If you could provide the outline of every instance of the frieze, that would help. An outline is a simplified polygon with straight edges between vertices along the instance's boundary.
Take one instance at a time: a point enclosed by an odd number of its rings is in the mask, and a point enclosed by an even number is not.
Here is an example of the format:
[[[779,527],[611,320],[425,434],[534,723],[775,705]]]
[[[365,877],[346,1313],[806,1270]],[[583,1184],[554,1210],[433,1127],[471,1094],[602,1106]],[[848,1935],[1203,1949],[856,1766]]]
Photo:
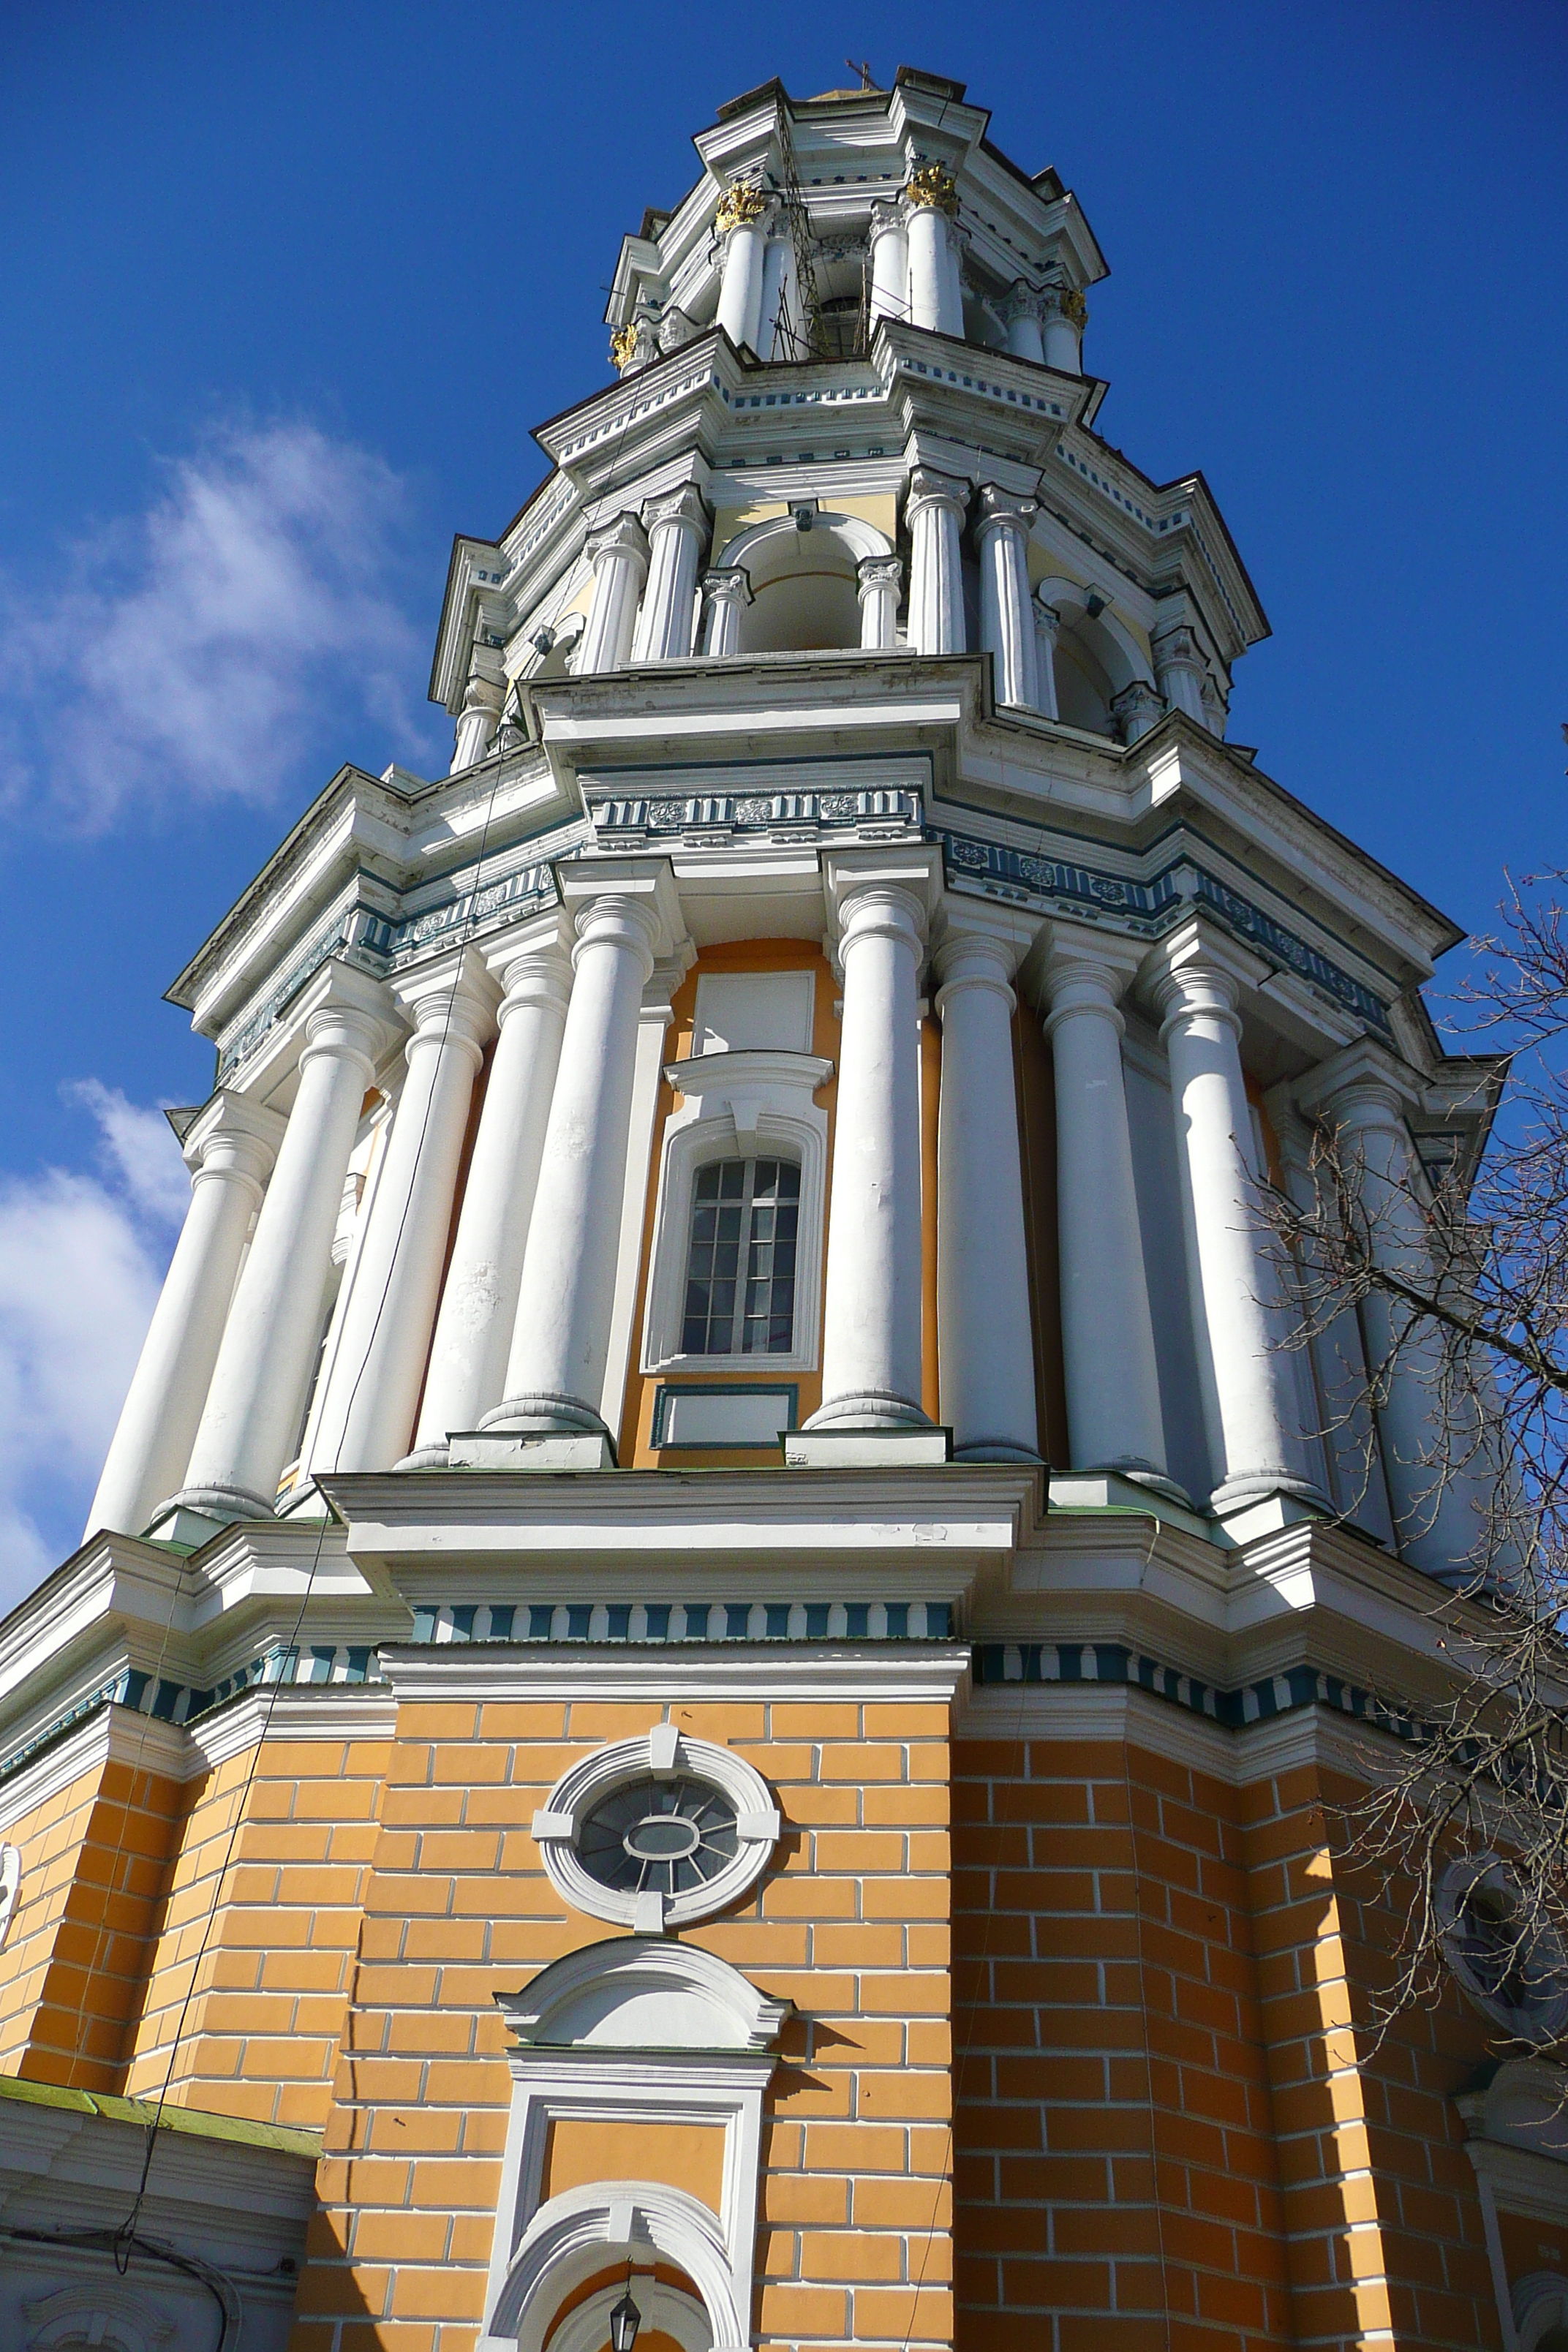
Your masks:
[[[801,791],[762,794],[720,793],[687,796],[590,799],[590,811],[597,837],[609,840],[703,832],[769,832],[780,828],[892,825],[918,835],[923,830],[921,792],[911,787],[847,792]]]
[[[1404,1740],[1420,1741],[1433,1737],[1435,1728],[1388,1705],[1372,1691],[1350,1684],[1342,1677],[1303,1664],[1233,1689],[1213,1685],[1116,1643],[980,1643],[973,1652],[974,1682],[979,1686],[1096,1684],[1136,1687],[1232,1730],[1321,1705]]]
[[[416,1604],[413,1640],[416,1643],[465,1643],[472,1642],[626,1642],[638,1644],[730,1641],[774,1641],[948,1639],[952,1632],[952,1610],[947,1602],[838,1601],[775,1600],[721,1602],[631,1603],[594,1601],[527,1603]]]
[[[1386,1039],[1393,1036],[1387,1007],[1368,987],[1227,886],[1184,856],[1148,882],[1107,873],[936,828],[932,836],[941,842],[951,885],[1072,915],[1114,915],[1121,929],[1153,940],[1177,919],[1182,910],[1199,903],[1232,933],[1269,961],[1289,970]]]

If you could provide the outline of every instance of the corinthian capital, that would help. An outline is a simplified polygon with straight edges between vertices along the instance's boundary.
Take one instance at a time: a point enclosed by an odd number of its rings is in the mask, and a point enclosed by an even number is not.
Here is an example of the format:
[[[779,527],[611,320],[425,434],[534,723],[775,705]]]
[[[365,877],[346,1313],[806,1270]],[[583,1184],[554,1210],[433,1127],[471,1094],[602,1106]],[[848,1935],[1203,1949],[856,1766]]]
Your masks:
[[[1038,509],[1037,503],[1029,498],[1010,492],[994,484],[984,484],[980,490],[980,512],[975,524],[976,540],[981,539],[994,530],[1014,530],[1026,536]]]

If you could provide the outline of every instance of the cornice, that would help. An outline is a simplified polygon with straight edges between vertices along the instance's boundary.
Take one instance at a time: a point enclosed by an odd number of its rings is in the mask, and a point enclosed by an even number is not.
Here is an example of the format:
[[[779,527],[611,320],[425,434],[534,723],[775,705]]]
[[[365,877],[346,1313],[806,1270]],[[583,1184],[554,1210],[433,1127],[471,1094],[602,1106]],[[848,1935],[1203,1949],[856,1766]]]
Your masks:
[[[695,1653],[689,1650],[607,1652],[588,1645],[538,1648],[490,1643],[480,1648],[389,1648],[382,1653],[383,1669],[399,1703],[426,1700],[549,1698],[621,1700],[672,1704],[788,1700],[950,1703],[968,1683],[969,1652],[960,1644],[900,1645],[897,1652],[869,1657],[808,1643],[784,1651],[774,1644]]]

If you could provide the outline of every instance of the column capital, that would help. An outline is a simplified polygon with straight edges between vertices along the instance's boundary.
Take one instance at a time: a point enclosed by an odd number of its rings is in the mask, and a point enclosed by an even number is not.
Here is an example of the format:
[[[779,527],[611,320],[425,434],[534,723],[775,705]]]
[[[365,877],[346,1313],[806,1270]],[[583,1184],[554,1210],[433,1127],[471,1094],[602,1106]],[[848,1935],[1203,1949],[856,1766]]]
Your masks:
[[[500,992],[484,958],[474,947],[464,945],[399,978],[392,986],[395,1003],[415,1025],[405,1054],[450,1043],[468,1051],[477,1069],[486,1043],[493,1031]]]
[[[1294,1106],[1308,1118],[1350,1131],[1383,1129],[1406,1136],[1408,1118],[1425,1108],[1425,1091],[1418,1075],[1372,1039],[1363,1037],[1346,1046],[1296,1081],[1289,1090]]]
[[[615,858],[570,860],[559,870],[563,901],[576,933],[574,961],[592,936],[613,936],[616,928],[628,926],[647,940],[649,974],[655,962],[672,954],[687,934],[670,860],[660,858]]]
[[[710,566],[700,575],[700,591],[705,604],[730,604],[739,608],[749,604],[754,600],[749,576],[744,565]]]
[[[1066,1017],[1077,1013],[1090,1012],[1112,1021],[1119,1032],[1125,1026],[1120,1005],[1137,975],[1144,952],[1142,943],[1099,931],[1089,926],[1058,922],[1051,924],[1047,952],[1040,968],[1040,983],[1047,1008],[1043,1024],[1048,1037]]]
[[[999,308],[1005,324],[1016,318],[1026,317],[1043,321],[1047,309],[1047,297],[1045,289],[1021,278],[1016,280],[1001,299]]]
[[[529,918],[485,944],[482,951],[489,971],[503,992],[497,1013],[498,1026],[524,1003],[558,1002],[563,1006],[570,985],[570,950],[574,929],[563,908],[557,907]]]
[[[238,1091],[220,1087],[204,1105],[180,1138],[181,1151],[195,1181],[209,1172],[232,1172],[253,1180],[259,1185],[268,1174],[287,1126],[284,1118]]]
[[[1085,296],[1075,288],[1060,283],[1047,285],[1040,289],[1040,316],[1044,319],[1062,318],[1080,334],[1087,325],[1088,312]]]
[[[1258,985],[1265,969],[1202,915],[1190,916],[1144,957],[1138,982],[1162,1020],[1162,1042],[1179,1024],[1206,1017],[1216,1019],[1239,1037],[1240,1021],[1237,1009],[1243,990]]]
[[[905,503],[905,520],[910,525],[919,512],[930,509],[952,513],[962,526],[966,516],[971,494],[971,484],[966,478],[952,477],[919,465],[910,475]]]
[[[1041,919],[1019,908],[950,891],[944,894],[936,911],[932,928],[934,964],[944,987],[958,977],[961,968],[978,978],[994,970],[997,982],[1007,989],[1043,929]]]
[[[883,588],[898,589],[901,583],[903,572],[902,560],[894,553],[863,557],[857,563],[857,580],[858,593],[862,603],[869,593]]]
[[[873,249],[879,239],[889,233],[903,233],[906,226],[905,216],[898,202],[881,199],[872,205],[868,237],[868,250]]]
[[[994,483],[984,483],[979,490],[979,510],[974,528],[976,541],[996,530],[1016,531],[1026,538],[1038,509],[1037,502],[1026,495],[1012,492]]]
[[[323,1053],[342,1054],[362,1063],[368,1086],[376,1065],[407,1026],[384,982],[334,957],[324,968],[302,1001],[299,1028],[302,1037],[301,1064]]]
[[[596,569],[604,556],[622,556],[634,563],[640,572],[646,572],[648,557],[647,541],[637,514],[625,510],[588,531],[584,544],[589,562]]]
[[[907,931],[918,947],[923,948],[931,917],[942,889],[941,852],[928,845],[912,844],[830,852],[823,859],[824,886],[828,916],[830,955],[839,949],[852,924],[858,937],[876,925],[876,909],[881,909],[895,927]]]
[[[740,178],[729,183],[720,199],[714,216],[714,230],[720,236],[726,237],[736,228],[754,227],[764,221],[778,203],[777,197],[748,179]]]
[[[910,211],[933,209],[954,220],[960,208],[955,176],[941,162],[932,160],[914,163],[901,193],[902,205]]]
[[[1032,599],[1037,628],[1054,646],[1061,625],[1061,614],[1057,607],[1045,602],[1041,591],[1037,590]]]
[[[644,315],[627,322],[612,333],[610,344],[610,362],[623,377],[651,362],[658,354],[658,345],[652,321]]]
[[[1164,715],[1166,704],[1155,688],[1145,681],[1135,679],[1111,698],[1110,710],[1124,742],[1130,747],[1142,740]]]
[[[645,501],[640,514],[644,529],[650,534],[658,528],[674,526],[698,530],[705,528],[709,520],[709,509],[701,492],[696,484],[689,483],[673,490],[655,496]]]

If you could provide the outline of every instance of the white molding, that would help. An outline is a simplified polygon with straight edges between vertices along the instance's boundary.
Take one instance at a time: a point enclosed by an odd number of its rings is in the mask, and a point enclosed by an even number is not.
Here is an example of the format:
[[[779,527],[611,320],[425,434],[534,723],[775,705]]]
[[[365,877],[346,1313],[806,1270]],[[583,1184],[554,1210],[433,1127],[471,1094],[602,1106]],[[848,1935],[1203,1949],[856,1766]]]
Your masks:
[[[600,1411],[606,1428],[618,1439],[624,1415],[627,1373],[633,1345],[637,1299],[666,1035],[672,1017],[670,975],[655,971],[639,1012],[614,1298]]]
[[[744,1049],[702,1055],[668,1066],[665,1075],[682,1100],[666,1122],[658,1178],[641,1363],[644,1373],[748,1371],[755,1377],[815,1370],[819,1351],[828,1127],[827,1115],[811,1098],[833,1076],[833,1064],[820,1057],[774,1049]],[[692,1356],[680,1351],[693,1185],[698,1169],[714,1160],[766,1153],[795,1160],[800,1169],[792,1349],[786,1353]]]
[[[298,1741],[388,1740],[395,1735],[395,1705],[384,1686],[374,1685],[254,1685],[241,1696],[189,1725],[186,1735],[200,1759],[190,1770],[208,1769],[257,1744],[264,1736]]]
[[[528,1696],[570,1699],[611,1698],[676,1706],[693,1700],[919,1702],[950,1703],[967,1679],[971,1657],[967,1646],[884,1643],[852,1652],[816,1643],[739,1643],[703,1653],[683,1644],[656,1651],[608,1652],[589,1644],[517,1645],[508,1654],[500,1644],[486,1644],[483,1654],[467,1645],[387,1647],[381,1654],[382,1669],[398,1700],[505,1699]]]
[[[547,1874],[570,1908],[641,1932],[680,1928],[718,1914],[740,1899],[767,1867],[781,1833],[780,1816],[767,1784],[751,1764],[730,1750],[661,1726],[650,1733],[598,1748],[569,1768],[532,1818],[531,1829]],[[670,1895],[611,1889],[594,1878],[578,1856],[578,1843],[586,1819],[617,1790],[643,1780],[679,1778],[708,1782],[727,1797],[735,1813],[737,1853],[710,1880]]]
[[[1367,1776],[1380,1749],[1398,1743],[1318,1702],[1232,1729],[1177,1703],[1152,1696],[1135,1684],[1018,1683],[972,1685],[955,1721],[953,1742],[971,1739],[1119,1739],[1150,1748],[1239,1788],[1309,1764],[1324,1764]]]
[[[96,1767],[112,1759],[180,1780],[192,1777],[193,1767],[188,1737],[183,1728],[113,1702],[105,1702],[101,1708],[68,1731],[0,1785],[0,1831],[7,1829]]]

